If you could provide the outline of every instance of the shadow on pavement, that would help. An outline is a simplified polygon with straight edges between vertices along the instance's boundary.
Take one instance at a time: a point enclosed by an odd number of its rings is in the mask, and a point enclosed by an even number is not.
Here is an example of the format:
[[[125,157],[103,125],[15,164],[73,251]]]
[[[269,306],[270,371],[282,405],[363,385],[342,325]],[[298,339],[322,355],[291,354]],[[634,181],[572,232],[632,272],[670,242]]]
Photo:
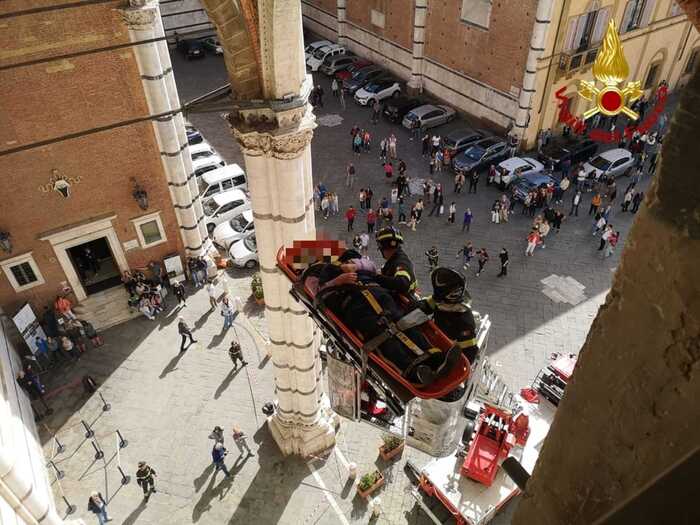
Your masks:
[[[231,370],[228,374],[224,379],[217,389],[214,394],[214,399],[219,399],[223,392],[227,389],[231,382],[236,376],[243,368],[242,366]]]
[[[231,488],[234,478],[233,472],[228,478],[221,472],[220,480],[218,484],[214,486],[219,471],[215,471],[211,477],[208,484],[200,498],[194,506],[192,513],[192,523],[198,522],[202,515],[211,509],[211,503],[216,497],[220,500],[224,498]]]
[[[145,499],[142,499],[139,505],[126,517],[122,523],[122,525],[132,525],[137,522],[138,519],[141,514],[147,507],[147,503]]]
[[[158,378],[162,379],[164,378],[176,369],[179,362],[185,355],[187,351],[183,352],[178,352],[171,360],[162,371]],[[192,343],[190,343],[184,348],[187,350]]]

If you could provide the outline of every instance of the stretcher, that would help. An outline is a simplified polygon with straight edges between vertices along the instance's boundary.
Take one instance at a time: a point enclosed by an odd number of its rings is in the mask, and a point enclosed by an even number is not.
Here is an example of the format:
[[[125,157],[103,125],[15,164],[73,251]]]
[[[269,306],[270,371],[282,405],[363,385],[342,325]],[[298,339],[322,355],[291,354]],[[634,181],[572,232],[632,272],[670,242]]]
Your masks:
[[[299,264],[300,249],[305,249],[307,253],[316,251],[321,254],[339,249],[337,241],[324,241],[302,241],[291,248],[280,247],[277,256],[277,265],[284,275],[288,277],[292,284],[290,294],[306,308],[313,319],[332,343],[334,350],[342,355],[345,360],[351,363],[361,371],[361,380],[374,382],[380,390],[387,391],[390,399],[398,403],[400,409],[405,409],[405,404],[414,398],[429,399],[438,399],[446,396],[466,382],[470,374],[469,361],[460,354],[457,364],[448,372],[429,385],[417,385],[407,380],[396,366],[374,351],[366,351],[366,343],[359,334],[348,328],[333,312],[318,301],[317,288],[311,279],[307,279],[306,270],[316,261],[310,260],[303,264]],[[445,352],[454,346],[454,342],[438,329],[431,319],[417,326],[431,345]],[[413,309],[411,300],[401,296],[400,304],[407,314]],[[323,255],[320,255],[317,262],[323,262]]]

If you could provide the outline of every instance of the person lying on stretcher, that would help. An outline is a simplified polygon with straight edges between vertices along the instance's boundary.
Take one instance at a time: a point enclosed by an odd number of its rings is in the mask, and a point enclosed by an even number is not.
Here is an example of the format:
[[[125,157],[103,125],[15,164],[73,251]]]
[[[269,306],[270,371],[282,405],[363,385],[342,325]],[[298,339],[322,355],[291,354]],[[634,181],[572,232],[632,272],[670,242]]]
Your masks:
[[[373,263],[353,250],[346,250],[339,258],[337,263],[320,263],[313,273],[318,276],[319,292],[317,296],[346,326],[358,333],[366,344],[365,350],[373,351],[376,345],[376,352],[395,366],[405,378],[413,383],[425,386],[431,384],[438,378],[449,373],[459,359],[461,350],[455,345],[446,352],[432,346],[416,325],[399,331],[397,324],[407,314],[400,307],[392,294],[377,283],[376,268]]]

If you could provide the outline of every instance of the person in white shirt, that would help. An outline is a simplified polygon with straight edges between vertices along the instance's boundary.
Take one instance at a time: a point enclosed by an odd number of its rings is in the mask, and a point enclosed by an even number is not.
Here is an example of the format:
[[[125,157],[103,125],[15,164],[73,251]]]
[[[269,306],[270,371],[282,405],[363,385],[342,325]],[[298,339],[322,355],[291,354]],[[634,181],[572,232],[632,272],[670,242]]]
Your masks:
[[[218,296],[217,290],[213,280],[208,282],[207,289],[211,310],[216,309],[218,304],[217,296]]]

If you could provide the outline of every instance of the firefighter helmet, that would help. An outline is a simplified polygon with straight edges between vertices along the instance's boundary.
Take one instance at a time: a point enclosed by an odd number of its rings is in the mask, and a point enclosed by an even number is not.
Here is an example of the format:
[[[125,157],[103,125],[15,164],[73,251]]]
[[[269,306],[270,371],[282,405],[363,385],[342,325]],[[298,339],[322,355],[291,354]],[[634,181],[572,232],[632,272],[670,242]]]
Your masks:
[[[378,231],[375,237],[377,243],[380,248],[395,248],[399,246],[403,243],[403,237],[399,230],[391,226],[387,226]]]
[[[459,303],[463,301],[466,290],[466,280],[463,275],[452,269],[443,267],[439,267],[432,271],[431,276],[431,281],[433,288],[433,297],[437,302],[452,303]]]

